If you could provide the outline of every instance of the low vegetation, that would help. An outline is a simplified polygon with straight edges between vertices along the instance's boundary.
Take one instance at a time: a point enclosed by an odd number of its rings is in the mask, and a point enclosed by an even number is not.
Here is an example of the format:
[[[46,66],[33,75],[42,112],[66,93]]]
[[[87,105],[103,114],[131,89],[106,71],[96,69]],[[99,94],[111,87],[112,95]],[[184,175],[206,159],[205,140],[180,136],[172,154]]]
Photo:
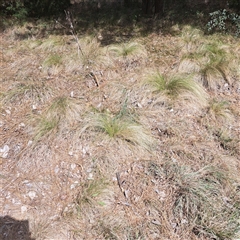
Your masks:
[[[149,239],[240,240],[240,152],[239,148],[240,96],[240,44],[239,39],[229,35],[209,34],[195,27],[179,24],[171,28],[172,33],[167,32],[169,21],[161,33],[158,28],[163,22],[157,19],[151,32],[147,31],[150,19],[139,20],[137,16],[133,24],[125,24],[122,16],[115,24],[104,26],[101,21],[111,21],[109,18],[101,19],[87,31],[82,25],[81,18],[72,21],[76,26],[74,33],[65,27],[70,23],[63,18],[53,23],[38,21],[26,22],[19,27],[8,25],[2,33],[2,52],[0,92],[0,154],[2,214],[28,220],[33,239]]]

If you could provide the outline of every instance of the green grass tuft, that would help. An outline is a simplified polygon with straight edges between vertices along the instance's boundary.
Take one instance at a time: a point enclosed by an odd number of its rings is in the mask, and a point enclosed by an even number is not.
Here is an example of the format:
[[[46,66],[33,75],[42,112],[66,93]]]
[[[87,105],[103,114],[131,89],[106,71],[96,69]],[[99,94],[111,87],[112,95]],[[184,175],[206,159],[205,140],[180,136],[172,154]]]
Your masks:
[[[148,165],[151,173],[167,182],[174,192],[172,192],[173,199],[172,212],[174,219],[179,227],[184,231],[185,228],[191,229],[197,235],[221,240],[230,239],[235,236],[240,227],[239,219],[240,215],[239,209],[240,199],[234,197],[235,193],[233,191],[231,196],[226,195],[225,189],[231,184],[231,180],[226,172],[210,165],[195,171],[180,165],[168,162],[167,162],[160,166],[153,164]],[[229,199],[228,205],[223,199]]]
[[[109,47],[109,52],[118,57],[121,57],[126,58],[130,56],[140,55],[144,56],[146,55],[146,51],[145,53],[143,46],[135,42],[132,42],[128,43],[124,43],[117,45]]]
[[[53,54],[49,56],[43,63],[44,66],[48,67],[61,65],[62,63],[62,57],[60,55],[56,54]]]
[[[206,93],[202,87],[189,76],[179,75],[181,76],[173,76],[169,77],[165,75],[159,74],[161,73],[157,73],[152,75],[148,78],[148,83],[153,87],[153,91],[161,94],[171,99],[171,100],[175,100],[182,95],[190,95],[198,99],[203,104],[205,104],[207,98]]]
[[[117,115],[113,115],[109,113],[102,113],[94,115],[96,120],[94,126],[96,130],[99,130],[105,133],[111,138],[117,139],[121,139],[127,142],[149,149],[153,143],[153,140],[150,133],[143,126],[136,122],[132,120],[124,118],[125,117],[120,117]]]
[[[217,90],[222,87],[226,83],[231,84],[231,76],[237,75],[238,63],[237,56],[234,54],[229,46],[215,39],[209,40],[204,43],[202,43],[200,47],[183,55],[180,63],[179,70],[180,72],[194,73],[200,77],[203,84],[207,89],[212,90]]]
[[[213,119],[216,119],[231,120],[229,121],[233,120],[233,116],[229,108],[229,102],[225,101],[216,101],[214,98],[209,104],[208,111],[207,111]]]
[[[37,141],[43,137],[46,137],[52,135],[52,136],[57,134],[58,133],[70,131],[78,119],[81,111],[79,106],[77,102],[73,99],[63,96],[64,97],[59,97],[55,99],[42,115],[41,117],[36,119],[37,121],[35,128],[35,140],[38,140]]]
[[[1,94],[0,98],[4,103],[20,101],[20,102],[24,100],[30,100],[34,102],[42,102],[48,99],[52,96],[52,90],[43,83],[39,83],[35,81],[27,81],[18,84],[8,91]]]

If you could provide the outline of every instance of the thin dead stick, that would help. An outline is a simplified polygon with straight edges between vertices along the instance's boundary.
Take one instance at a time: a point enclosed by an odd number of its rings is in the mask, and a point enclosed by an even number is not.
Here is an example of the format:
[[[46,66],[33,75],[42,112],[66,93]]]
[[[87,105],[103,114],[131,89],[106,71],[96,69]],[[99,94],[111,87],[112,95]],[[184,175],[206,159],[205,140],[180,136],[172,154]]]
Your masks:
[[[122,186],[120,175],[120,174],[118,171],[116,174],[118,185],[126,200],[126,202],[118,202],[121,203],[127,206],[131,206],[132,205],[128,203],[128,198],[124,189]]]
[[[76,41],[78,46],[78,56],[79,56],[81,52],[82,56],[84,56],[84,54],[80,45],[79,40],[76,34],[73,24],[70,14],[70,12],[65,10],[66,19],[68,22],[70,26],[70,29],[72,30],[70,30]]]
[[[121,185],[121,181],[119,172],[116,173],[116,174],[118,185],[121,191],[124,192],[124,190]]]
[[[90,72],[90,74],[93,78],[97,87],[99,87],[99,81],[96,76],[93,72]]]

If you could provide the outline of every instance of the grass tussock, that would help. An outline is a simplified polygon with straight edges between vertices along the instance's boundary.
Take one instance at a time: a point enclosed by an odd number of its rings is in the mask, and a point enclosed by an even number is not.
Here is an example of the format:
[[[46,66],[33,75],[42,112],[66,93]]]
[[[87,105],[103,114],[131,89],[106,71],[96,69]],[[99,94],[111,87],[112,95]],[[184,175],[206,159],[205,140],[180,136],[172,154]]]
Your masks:
[[[110,46],[108,50],[110,53],[112,55],[116,57],[122,57],[124,58],[138,56],[142,56],[140,57],[146,56],[146,52],[142,45],[138,43],[134,42],[129,42],[131,43],[124,43],[112,46]]]
[[[50,35],[48,38],[43,40],[39,43],[39,41],[37,41],[37,45],[39,46],[36,48],[42,51],[55,52],[61,52],[65,50],[66,46],[66,41],[64,37],[55,35]]]
[[[238,156],[240,152],[239,146],[240,142],[240,138],[239,140],[238,136],[234,136],[228,129],[221,127],[222,128],[214,129],[213,133],[212,133],[215,139],[219,144],[221,148],[229,152],[229,155],[234,156],[234,155]]]
[[[30,100],[30,101],[34,103],[37,102],[42,102],[46,101],[52,97],[53,96],[53,92],[51,88],[47,86],[44,82],[39,83],[36,81],[28,80],[17,84],[8,91],[5,92],[1,94],[0,98],[5,104],[9,103],[18,102],[22,102]]]
[[[239,62],[238,58],[232,50],[230,45],[224,43],[214,38],[205,40],[197,49],[189,51],[188,53],[183,54],[180,63],[178,70],[181,72],[194,73],[207,89],[214,90],[216,91],[224,86],[224,84],[232,84],[231,77],[238,75],[237,71],[238,71]]]
[[[56,54],[51,54],[53,55],[48,56],[46,60],[43,62],[43,66],[47,67],[56,66],[60,65],[62,62],[62,57],[60,55]]]
[[[35,134],[35,135],[34,139],[38,141],[40,139],[44,137],[51,136],[53,137],[55,134],[62,133],[69,131],[71,131],[74,126],[79,119],[79,117],[81,113],[81,107],[78,102],[75,101],[75,100],[68,97],[57,97],[52,103],[43,113],[41,117],[36,119]]]
[[[157,74],[154,74],[148,78],[147,83],[151,86],[152,86],[154,92],[164,96],[173,101],[178,99],[181,97],[183,97],[187,99],[188,97],[194,99],[203,105],[207,104],[206,103],[207,95],[203,88],[189,76],[183,75],[169,76],[163,75],[159,73],[155,73]]]
[[[102,178],[98,178],[96,179],[91,179],[86,181],[80,188],[81,189],[77,194],[75,197],[74,204],[76,213],[74,214],[80,215],[87,211],[86,210],[85,208],[90,208],[94,205],[104,206],[105,204],[101,199],[101,195],[105,192],[108,185],[108,183],[106,179]]]
[[[111,139],[115,139],[116,141],[121,140],[127,143],[142,147],[149,150],[154,145],[154,141],[151,135],[150,131],[145,128],[140,124],[134,120],[118,113],[117,114],[113,114],[109,112],[104,113],[96,113],[91,117],[92,119],[90,125],[95,131],[104,133]]]
[[[214,99],[211,101],[210,102],[207,111],[207,112],[213,120],[221,120],[231,122],[233,120],[233,116],[231,110],[230,111],[230,106],[229,102],[225,101],[217,101]]]
[[[217,83],[214,82],[214,77],[215,79],[219,76],[226,82],[230,85],[230,81],[228,77],[230,71],[231,53],[228,53],[228,52],[224,45],[220,43],[211,43],[203,46],[201,54],[202,54],[201,70],[200,71],[202,75],[204,83],[205,86],[211,89],[215,87]]]
[[[88,67],[105,66],[109,64],[110,64],[110,60],[107,56],[105,50],[100,46],[100,42],[95,38],[91,37],[84,37],[86,38],[79,39],[79,44],[82,50],[82,52],[78,54],[79,57],[82,65],[88,68]]]
[[[150,172],[156,177],[168,182],[169,186],[175,192],[172,193],[173,201],[170,209],[167,209],[173,214],[174,220],[178,227],[178,231],[186,232],[186,229],[190,230],[199,237],[203,237],[219,239],[230,239],[236,236],[240,226],[239,221],[240,213],[238,209],[240,201],[239,197],[236,198],[236,190],[233,190],[231,195],[226,195],[229,193],[225,191],[231,184],[231,179],[226,172],[215,167],[207,166],[196,171],[192,171],[191,169],[171,163],[166,163],[161,166],[150,164],[149,167]],[[233,184],[231,189],[234,189]]]
[[[186,26],[184,26],[181,31],[181,41],[183,45],[183,47],[182,51],[190,52],[195,51],[202,42],[203,36],[203,31],[201,31],[201,30],[188,25]]]

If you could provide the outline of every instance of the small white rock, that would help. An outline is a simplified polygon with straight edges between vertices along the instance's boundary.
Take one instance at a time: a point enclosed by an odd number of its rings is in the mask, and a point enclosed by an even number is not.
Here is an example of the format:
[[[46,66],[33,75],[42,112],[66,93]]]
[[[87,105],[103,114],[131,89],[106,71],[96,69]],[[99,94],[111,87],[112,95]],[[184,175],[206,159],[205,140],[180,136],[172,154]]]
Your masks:
[[[7,109],[8,110],[5,110],[6,113],[10,115],[11,113],[11,111]]]
[[[71,97],[73,98],[74,97],[74,93],[75,92],[71,91],[70,96]]]
[[[35,191],[29,191],[28,194],[29,197],[32,201],[35,197],[36,198],[37,195]]]
[[[29,180],[25,180],[21,183],[26,184],[30,183],[29,182]]]
[[[185,219],[182,219],[181,222],[183,224],[187,224],[189,222]]]
[[[71,164],[71,168],[73,171],[76,167],[76,164],[74,163]]]
[[[142,105],[139,103],[137,103],[137,107],[142,108]]]
[[[54,171],[56,175],[59,171],[59,167],[57,165],[54,170]]]
[[[68,152],[69,156],[73,156],[73,152],[71,151]]]
[[[22,206],[21,209],[21,213],[25,213],[27,211],[27,207],[26,206]]]
[[[161,226],[160,225],[162,224],[157,220],[155,219],[151,221],[153,224]]]
[[[27,146],[28,146],[32,145],[33,141],[31,140],[29,140]]]
[[[25,126],[25,124],[24,123],[20,123],[19,125],[20,129],[21,127],[24,128]]]
[[[92,168],[89,168],[85,171],[88,173],[92,172]]]
[[[0,155],[2,158],[7,158],[8,154],[10,149],[8,145],[4,145],[4,147],[2,148],[0,148],[0,153],[3,153],[1,154]]]
[[[91,173],[89,173],[88,178],[88,180],[93,180],[94,178],[93,179],[93,174]]]

